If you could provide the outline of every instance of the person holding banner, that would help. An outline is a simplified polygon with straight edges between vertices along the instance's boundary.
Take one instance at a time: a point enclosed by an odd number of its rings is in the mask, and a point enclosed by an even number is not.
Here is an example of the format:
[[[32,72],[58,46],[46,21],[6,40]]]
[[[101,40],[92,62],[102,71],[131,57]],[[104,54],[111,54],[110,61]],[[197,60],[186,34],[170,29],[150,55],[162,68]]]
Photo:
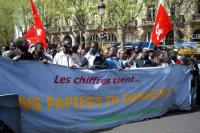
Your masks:
[[[72,45],[70,41],[69,40],[65,40],[62,44],[62,51],[56,54],[53,61],[53,64],[56,64],[66,66],[71,68],[75,68],[79,67],[79,65],[75,63],[78,61],[75,61],[78,57],[73,54],[71,50]]]
[[[108,69],[120,69],[118,70],[123,69],[126,67],[123,65],[123,61],[119,58],[117,56],[117,48],[115,47],[111,47],[113,48],[110,48],[109,52],[109,56],[106,60],[108,67]]]
[[[16,45],[13,43],[10,44],[10,49],[2,53],[2,57],[6,58],[10,58],[11,60],[15,55],[16,57]]]
[[[46,55],[45,56],[44,49],[41,43],[38,43],[34,45],[35,49],[32,54],[33,54],[34,61],[35,60],[42,61],[44,63],[50,63],[51,62],[51,58]]]
[[[15,41],[16,48],[17,46],[17,55],[12,59],[15,60],[21,60],[19,59],[24,60],[33,60],[34,59],[31,53],[29,52],[28,51],[28,46],[29,48],[27,40],[25,38],[21,37],[19,38]]]
[[[144,51],[141,56],[140,58],[135,60],[136,64],[136,65],[138,68],[141,67],[154,67],[154,63],[150,60],[148,55],[148,51]]]
[[[102,57],[104,56],[100,54],[98,44],[97,42],[93,42],[90,46],[90,50],[89,51],[84,57],[81,64],[81,67],[85,67],[91,69],[106,69],[107,67],[106,61],[104,57]]]

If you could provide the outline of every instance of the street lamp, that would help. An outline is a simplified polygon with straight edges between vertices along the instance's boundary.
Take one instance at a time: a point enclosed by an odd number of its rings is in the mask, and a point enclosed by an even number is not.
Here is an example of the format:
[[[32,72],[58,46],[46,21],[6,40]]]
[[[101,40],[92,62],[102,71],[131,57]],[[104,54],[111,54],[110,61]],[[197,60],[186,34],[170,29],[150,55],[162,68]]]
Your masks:
[[[173,22],[173,31],[174,37],[173,35],[174,39],[174,43],[173,41],[174,45],[176,45],[177,39],[177,31],[176,18],[176,4],[175,2],[172,6],[172,10]]]
[[[101,26],[100,24],[101,28],[100,26],[101,31],[103,27],[103,23],[102,20],[103,22],[103,17],[105,10],[106,7],[104,3],[103,4],[103,0],[101,0],[101,1],[98,5],[98,13],[99,11]],[[100,35],[100,40],[101,46],[101,48],[103,44],[102,43],[102,39]]]
[[[48,31],[49,25],[47,20],[46,19],[44,26],[46,33],[46,38],[49,42]]]

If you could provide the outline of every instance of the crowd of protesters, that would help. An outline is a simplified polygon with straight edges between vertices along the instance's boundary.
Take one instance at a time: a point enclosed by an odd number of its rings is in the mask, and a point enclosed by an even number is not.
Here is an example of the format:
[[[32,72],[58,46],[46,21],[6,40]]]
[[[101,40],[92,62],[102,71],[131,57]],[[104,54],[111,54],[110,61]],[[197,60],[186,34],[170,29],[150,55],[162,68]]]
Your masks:
[[[51,63],[70,67],[75,68],[84,67],[90,69],[130,69],[144,67],[148,67],[165,66],[179,64],[186,65],[198,71],[200,60],[198,56],[193,55],[189,57],[185,57],[178,55],[178,53],[172,49],[167,49],[163,47],[158,48],[158,47],[147,49],[149,48],[143,48],[143,50],[140,46],[136,46],[131,49],[119,49],[113,46],[105,50],[101,50],[97,42],[91,43],[88,48],[83,47],[80,49],[78,45],[72,46],[72,43],[68,40],[63,41],[61,44],[51,48],[45,49],[43,47],[40,43],[29,46],[27,41],[23,38],[18,38],[15,42],[11,43],[9,47],[2,47],[0,53],[1,57],[8,58],[15,60],[37,60],[41,61],[45,63]]]
[[[38,43],[33,45],[28,45],[28,41],[23,38],[18,38],[15,42],[11,43],[9,47],[2,47],[0,50],[0,56],[5,58],[9,58],[16,61],[19,60],[35,60],[40,61],[44,63],[49,63],[66,66],[72,68],[72,69],[76,68],[97,69],[116,69],[121,70],[123,69],[128,70],[145,67],[149,67],[166,66],[179,64],[188,66],[191,70],[193,76],[192,85],[194,92],[192,92],[196,94],[195,102],[197,106],[200,105],[199,71],[200,67],[200,58],[194,55],[188,56],[181,56],[173,49],[167,49],[166,47],[144,48],[139,47],[141,46],[136,46],[131,49],[119,49],[113,46],[108,49],[101,50],[97,42],[94,42],[89,45],[89,47],[81,47],[77,45],[72,46],[72,43],[68,40],[63,41],[63,42],[55,47],[50,47],[47,49],[43,48],[42,44]]]
[[[7,58],[14,60],[34,60],[41,61],[44,63],[49,63],[66,66],[72,68],[72,69],[76,68],[97,69],[116,69],[120,70],[124,69],[126,70],[145,67],[149,67],[166,66],[179,64],[188,66],[191,70],[192,76],[193,74],[192,86],[196,87],[196,89],[198,96],[196,103],[200,105],[199,97],[199,93],[200,89],[197,89],[199,85],[199,78],[200,60],[199,56],[195,55],[187,56],[181,56],[173,49],[168,49],[165,47],[146,48],[142,48],[137,45],[131,49],[119,49],[113,46],[105,50],[101,50],[97,42],[93,42],[87,47],[81,47],[81,48],[77,45],[72,46],[72,42],[70,40],[66,40],[61,43],[55,47],[51,47],[47,49],[43,48],[42,44],[38,43],[33,45],[28,45],[28,41],[21,37],[16,40],[15,42],[11,43],[9,47],[2,47],[0,52],[2,57]]]

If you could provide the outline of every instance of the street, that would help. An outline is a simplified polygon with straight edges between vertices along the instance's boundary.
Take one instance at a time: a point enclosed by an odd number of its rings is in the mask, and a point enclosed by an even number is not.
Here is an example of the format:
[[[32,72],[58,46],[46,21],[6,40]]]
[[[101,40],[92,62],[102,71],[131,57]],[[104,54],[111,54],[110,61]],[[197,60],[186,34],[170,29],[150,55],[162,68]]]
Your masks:
[[[93,133],[200,133],[200,108],[198,108],[194,110],[196,111],[186,112],[188,111],[179,111],[171,112],[167,114],[160,118],[155,118],[148,120],[146,120],[139,122],[130,123],[113,128],[112,128],[105,130],[100,130],[92,132]]]

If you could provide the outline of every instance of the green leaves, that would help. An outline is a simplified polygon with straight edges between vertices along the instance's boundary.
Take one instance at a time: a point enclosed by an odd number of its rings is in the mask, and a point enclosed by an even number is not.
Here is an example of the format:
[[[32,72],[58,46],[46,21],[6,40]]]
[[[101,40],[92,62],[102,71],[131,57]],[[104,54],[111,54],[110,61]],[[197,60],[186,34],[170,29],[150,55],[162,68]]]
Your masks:
[[[133,22],[138,15],[138,14],[142,8],[143,6],[143,2],[142,0],[135,2],[134,2],[131,0],[111,0],[113,1],[108,1],[107,4],[107,9],[106,9],[108,13],[113,13],[112,14],[112,22],[116,24],[117,24],[122,27],[127,26]],[[107,15],[109,16],[111,14]],[[109,17],[107,18],[110,19]]]
[[[14,13],[13,9],[15,5],[12,0],[7,0],[6,2],[4,1],[0,1],[0,6],[1,4],[0,11],[0,21],[1,19],[0,24],[0,45],[3,46],[1,45],[6,45],[12,40],[12,36],[14,31],[15,26],[14,19]]]

